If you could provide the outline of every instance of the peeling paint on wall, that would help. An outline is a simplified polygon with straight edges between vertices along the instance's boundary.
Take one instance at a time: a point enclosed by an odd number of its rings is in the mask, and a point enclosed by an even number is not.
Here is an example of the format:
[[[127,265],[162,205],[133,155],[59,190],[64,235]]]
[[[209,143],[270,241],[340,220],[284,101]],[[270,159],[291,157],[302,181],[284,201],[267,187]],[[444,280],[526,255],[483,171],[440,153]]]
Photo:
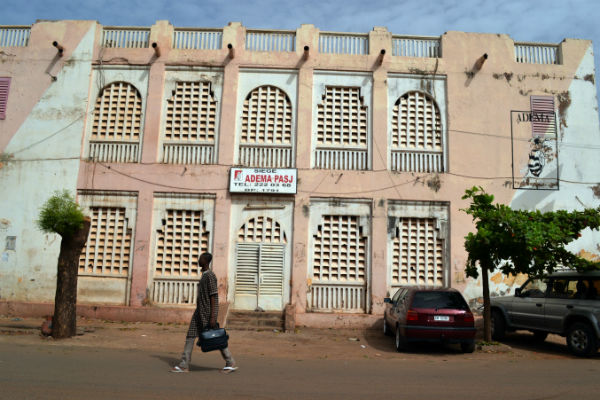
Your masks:
[[[557,97],[558,103],[558,107],[560,123],[560,127],[568,127],[566,120],[567,118],[567,111],[571,104],[571,97],[569,91],[558,93]]]

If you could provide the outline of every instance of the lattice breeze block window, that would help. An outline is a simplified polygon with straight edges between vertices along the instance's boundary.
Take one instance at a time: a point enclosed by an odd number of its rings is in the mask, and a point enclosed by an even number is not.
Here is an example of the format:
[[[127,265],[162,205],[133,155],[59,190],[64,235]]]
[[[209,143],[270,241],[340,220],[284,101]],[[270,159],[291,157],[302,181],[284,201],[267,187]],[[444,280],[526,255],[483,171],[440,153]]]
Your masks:
[[[361,282],[365,281],[366,261],[366,249],[367,239],[362,233],[358,216],[334,215],[324,215],[317,229],[317,233],[314,237],[314,250],[313,279],[320,281],[348,281]]]
[[[165,128],[165,140],[186,141],[214,142],[215,138],[215,133],[217,102],[214,100],[210,82],[177,82],[171,97],[168,101]]]
[[[157,231],[157,243],[155,269],[155,276],[198,276],[198,271],[197,263],[199,255],[208,250],[209,233],[206,229],[206,223],[203,219],[203,211],[168,209],[162,223],[162,228]]]
[[[259,216],[259,217],[249,219],[238,231],[238,242],[252,242],[275,243],[287,243],[286,236],[279,223],[271,218]]]
[[[261,167],[292,167],[292,104],[286,93],[277,87],[268,85],[258,87],[250,92],[243,103],[239,159],[241,165]]]
[[[368,168],[368,109],[364,102],[359,87],[347,87],[327,86],[322,98],[322,102],[317,105],[317,120],[315,168],[364,170]]]
[[[90,157],[98,161],[113,162],[137,162],[139,155],[139,144],[141,132],[142,116],[142,99],[140,93],[133,85],[123,82],[114,82],[104,88],[97,99],[93,115],[93,123],[90,138]]]
[[[393,239],[392,268],[392,285],[414,284],[431,285],[443,285],[443,264],[444,244],[441,238],[434,218],[399,218]]]
[[[415,172],[443,172],[444,168],[442,135],[443,137],[443,130],[439,108],[433,99],[425,93],[414,91],[405,94],[396,101],[392,114],[392,130],[391,134],[392,158],[392,170]]]
[[[117,207],[91,207],[92,220],[88,239],[79,260],[79,274],[104,276],[109,275],[127,276],[129,270],[131,247],[132,229],[126,216],[126,209]]]

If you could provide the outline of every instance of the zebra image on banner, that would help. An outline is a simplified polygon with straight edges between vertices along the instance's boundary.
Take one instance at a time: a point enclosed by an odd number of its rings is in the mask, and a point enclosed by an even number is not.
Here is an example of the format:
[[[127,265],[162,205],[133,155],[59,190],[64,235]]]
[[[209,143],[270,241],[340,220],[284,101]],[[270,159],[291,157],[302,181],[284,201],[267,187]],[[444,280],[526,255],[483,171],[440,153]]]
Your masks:
[[[536,108],[532,98],[532,111],[511,111],[511,132],[513,189],[554,190],[559,190],[559,180],[557,135],[556,120],[552,105],[543,110]]]

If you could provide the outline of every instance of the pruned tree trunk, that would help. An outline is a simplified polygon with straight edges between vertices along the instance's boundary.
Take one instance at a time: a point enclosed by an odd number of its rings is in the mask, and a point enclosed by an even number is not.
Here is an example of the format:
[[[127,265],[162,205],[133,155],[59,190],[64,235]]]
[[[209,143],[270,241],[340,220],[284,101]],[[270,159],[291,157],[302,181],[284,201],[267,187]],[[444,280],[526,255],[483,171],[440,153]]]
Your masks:
[[[488,273],[489,275],[488,269],[484,266],[482,266],[482,287],[483,291],[484,311],[483,315],[484,319],[484,340],[487,342],[491,342],[492,338],[491,329],[491,318],[490,299],[489,286]]]
[[[57,271],[57,281],[54,313],[52,327],[52,336],[55,338],[67,338],[76,335],[76,314],[77,292],[78,265],[81,252],[86,243],[91,223],[90,219],[86,217],[83,227],[71,236],[62,238]]]

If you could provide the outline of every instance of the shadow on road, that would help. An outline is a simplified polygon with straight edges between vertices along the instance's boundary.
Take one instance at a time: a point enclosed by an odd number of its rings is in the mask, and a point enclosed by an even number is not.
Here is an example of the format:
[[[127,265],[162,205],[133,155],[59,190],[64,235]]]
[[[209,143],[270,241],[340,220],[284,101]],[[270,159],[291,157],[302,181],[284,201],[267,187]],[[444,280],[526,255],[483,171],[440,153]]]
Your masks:
[[[402,351],[405,353],[418,353],[442,355],[462,354],[459,345],[453,344],[434,343],[424,342],[422,343],[411,343],[406,350]],[[385,336],[382,332],[378,332],[373,330],[364,331],[364,336],[365,340],[370,347],[378,351],[383,352],[396,353],[394,338],[389,336]]]
[[[166,364],[168,369],[176,365],[181,361],[179,360],[181,359],[162,355],[155,355],[157,354],[151,356],[153,357],[160,360]],[[190,371],[209,371],[220,370],[220,368],[208,367],[198,366],[193,364],[193,360],[190,366]]]
[[[550,335],[546,341],[540,342],[535,340],[533,334],[526,332],[514,332],[512,333],[507,333],[505,339],[502,340],[502,343],[512,347],[512,348],[521,350],[530,351],[552,355],[562,356],[574,359],[579,359],[579,357],[575,356],[570,353],[566,343],[566,339],[558,335]],[[600,359],[600,353],[597,353],[590,358],[596,359]]]

